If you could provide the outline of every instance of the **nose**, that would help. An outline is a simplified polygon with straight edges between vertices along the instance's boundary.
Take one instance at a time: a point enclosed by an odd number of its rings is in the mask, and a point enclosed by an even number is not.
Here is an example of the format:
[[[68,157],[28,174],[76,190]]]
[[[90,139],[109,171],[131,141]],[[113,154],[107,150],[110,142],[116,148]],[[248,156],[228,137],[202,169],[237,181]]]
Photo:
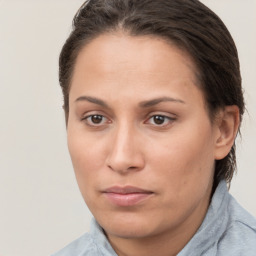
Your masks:
[[[107,164],[108,168],[121,174],[126,174],[131,172],[129,171],[138,171],[143,169],[145,164],[141,143],[141,137],[139,133],[135,131],[137,129],[129,128],[126,124],[122,127],[118,128],[113,132],[110,147],[109,153],[107,159]]]

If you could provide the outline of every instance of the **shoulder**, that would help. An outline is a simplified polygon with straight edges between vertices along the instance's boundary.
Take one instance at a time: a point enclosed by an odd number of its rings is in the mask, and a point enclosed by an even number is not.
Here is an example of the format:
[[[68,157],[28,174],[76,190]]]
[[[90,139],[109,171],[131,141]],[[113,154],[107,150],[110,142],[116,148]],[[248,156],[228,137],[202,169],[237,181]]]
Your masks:
[[[93,218],[91,222],[90,232],[83,235],[79,238],[72,242],[61,250],[55,254],[51,255],[54,256],[117,256],[117,255],[111,246],[106,237],[103,230],[94,218]]]
[[[219,241],[217,246],[219,255],[230,255],[237,256],[241,255],[254,256],[256,255],[256,219],[237,203],[237,201],[230,195],[230,200],[228,205],[229,219],[227,227],[225,231],[222,235]]]
[[[243,256],[256,256],[256,219],[237,203],[237,201],[229,194],[225,181],[221,181],[216,190],[213,196],[206,215],[202,224],[196,233],[178,255],[181,256]]]
[[[74,255],[78,256],[82,255],[85,256],[87,255],[94,256],[98,255],[97,248],[90,233],[86,233],[80,237],[72,242],[62,249],[56,253],[51,256],[74,256]]]

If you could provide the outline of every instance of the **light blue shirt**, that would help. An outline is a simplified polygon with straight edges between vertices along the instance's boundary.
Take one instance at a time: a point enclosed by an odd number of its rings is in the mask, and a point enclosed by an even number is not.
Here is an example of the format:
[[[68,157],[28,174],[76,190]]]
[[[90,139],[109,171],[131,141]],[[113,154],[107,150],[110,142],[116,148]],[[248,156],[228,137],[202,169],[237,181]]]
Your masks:
[[[250,215],[247,211],[243,209],[229,193],[225,181],[221,181],[214,194],[210,205],[208,211],[202,224],[196,233],[177,256],[256,256],[256,219]],[[51,256],[117,256],[104,234],[102,229],[93,218],[91,226],[90,232],[85,234],[73,242],[57,253]]]

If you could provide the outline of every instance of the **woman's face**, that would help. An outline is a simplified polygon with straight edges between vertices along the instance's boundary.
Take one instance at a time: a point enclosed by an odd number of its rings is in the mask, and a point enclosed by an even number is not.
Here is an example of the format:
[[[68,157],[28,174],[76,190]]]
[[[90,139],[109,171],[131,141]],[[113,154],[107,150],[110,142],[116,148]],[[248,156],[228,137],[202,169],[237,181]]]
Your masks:
[[[149,36],[137,37],[120,34],[101,35],[83,48],[78,56],[73,75],[69,99],[70,109],[67,128],[69,149],[79,187],[86,203],[94,216],[110,237],[135,238],[149,237],[167,232],[174,234],[186,230],[190,227],[198,228],[207,210],[212,187],[216,149],[215,143],[219,133],[218,127],[209,120],[204,98],[195,75],[195,66],[186,54],[166,41]]]

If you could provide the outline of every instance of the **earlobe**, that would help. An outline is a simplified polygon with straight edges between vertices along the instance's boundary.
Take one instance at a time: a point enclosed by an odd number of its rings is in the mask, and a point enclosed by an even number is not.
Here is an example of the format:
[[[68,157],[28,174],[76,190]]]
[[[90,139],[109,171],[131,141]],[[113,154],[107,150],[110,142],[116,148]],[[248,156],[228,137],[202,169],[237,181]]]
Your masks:
[[[231,105],[233,106],[226,106],[221,112],[218,119],[218,134],[217,132],[215,147],[216,145],[215,154],[215,159],[218,160],[222,159],[227,156],[231,149],[233,145],[239,128],[240,122],[239,108],[235,105]]]

